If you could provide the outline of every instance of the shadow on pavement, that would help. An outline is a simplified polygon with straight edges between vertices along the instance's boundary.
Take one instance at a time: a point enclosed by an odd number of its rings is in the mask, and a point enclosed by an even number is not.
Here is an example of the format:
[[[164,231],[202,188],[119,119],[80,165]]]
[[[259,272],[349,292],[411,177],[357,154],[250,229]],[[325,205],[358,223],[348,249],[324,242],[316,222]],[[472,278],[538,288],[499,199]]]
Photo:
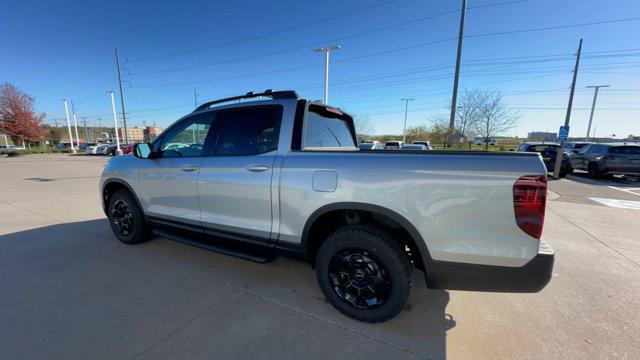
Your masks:
[[[427,290],[422,271],[415,271],[414,289],[408,305],[398,317],[384,324],[366,324],[347,318],[327,304],[315,281],[315,275],[308,264],[284,258],[262,265],[161,239],[155,239],[139,246],[130,246],[119,243],[112,234],[105,218],[49,226],[0,235],[0,337],[0,358],[49,357],[122,357],[137,353],[159,339],[174,337],[175,330],[191,326],[192,312],[207,311],[197,316],[212,321],[206,323],[212,333],[226,334],[224,342],[200,334],[193,339],[164,344],[174,348],[188,345],[235,355],[247,345],[233,339],[254,331],[255,346],[278,343],[293,350],[327,352],[339,357],[357,354],[366,357],[378,357],[380,349],[398,355],[446,359],[446,332],[457,324],[446,311],[450,296],[447,291]],[[223,294],[238,293],[265,309],[251,316],[233,303],[224,303]],[[327,337],[311,336],[308,327],[327,332]],[[292,319],[293,323],[282,325],[282,315]],[[273,347],[274,354],[268,356],[278,357],[279,347]]]

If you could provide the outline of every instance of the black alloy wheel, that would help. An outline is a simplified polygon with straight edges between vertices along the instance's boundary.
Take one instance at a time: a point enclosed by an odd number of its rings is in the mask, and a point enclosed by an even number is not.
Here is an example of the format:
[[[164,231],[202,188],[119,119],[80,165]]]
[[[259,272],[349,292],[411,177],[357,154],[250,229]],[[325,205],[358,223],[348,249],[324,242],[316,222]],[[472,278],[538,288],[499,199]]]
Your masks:
[[[118,199],[113,205],[111,212],[111,216],[114,226],[114,230],[119,234],[125,237],[129,237],[132,233],[134,228],[134,217],[133,212],[131,208],[124,199]]]
[[[334,255],[329,264],[329,279],[336,294],[342,299],[355,308],[360,309],[373,309],[379,307],[389,298],[391,285],[387,270],[385,268],[375,256],[362,249],[349,248]]]
[[[151,237],[151,228],[147,223],[135,197],[127,190],[123,189],[115,192],[108,200],[108,216],[111,227],[117,238],[122,242],[128,244],[136,244],[141,243],[147,240]]]

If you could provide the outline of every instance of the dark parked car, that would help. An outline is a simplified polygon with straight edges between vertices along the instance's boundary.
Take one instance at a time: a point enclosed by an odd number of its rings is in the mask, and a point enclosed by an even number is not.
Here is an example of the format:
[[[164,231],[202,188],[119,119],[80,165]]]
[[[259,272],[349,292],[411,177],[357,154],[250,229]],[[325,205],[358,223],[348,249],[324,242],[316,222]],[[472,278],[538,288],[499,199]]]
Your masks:
[[[554,169],[557,151],[560,146],[558,143],[544,142],[524,142],[517,147],[516,151],[529,152],[536,152],[541,154],[546,170],[553,173]],[[559,176],[564,177],[572,171],[571,162],[569,155],[563,151],[563,155],[561,165]]]
[[[593,144],[592,142],[575,141],[571,141],[569,142],[564,142],[563,145],[564,150],[569,153],[577,153],[584,147],[588,145]]]
[[[611,143],[607,144],[592,144],[585,147],[578,153],[571,155],[571,164],[573,169],[579,169],[586,170],[592,178],[598,177],[602,175],[615,175],[613,174],[625,175],[640,176],[640,144],[634,143]]]

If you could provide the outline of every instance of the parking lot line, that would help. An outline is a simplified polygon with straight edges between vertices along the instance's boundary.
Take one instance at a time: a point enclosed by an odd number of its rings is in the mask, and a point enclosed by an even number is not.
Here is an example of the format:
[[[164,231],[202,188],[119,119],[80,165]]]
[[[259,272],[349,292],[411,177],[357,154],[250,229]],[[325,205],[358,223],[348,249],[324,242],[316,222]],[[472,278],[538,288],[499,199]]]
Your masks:
[[[608,186],[608,187],[613,189],[618,190],[632,194],[640,196],[640,193],[634,191],[640,191],[640,188],[620,188],[613,186]]]
[[[640,201],[634,201],[614,199],[598,198],[589,197],[589,199],[610,207],[629,209],[640,210]],[[635,195],[640,195],[639,193]]]

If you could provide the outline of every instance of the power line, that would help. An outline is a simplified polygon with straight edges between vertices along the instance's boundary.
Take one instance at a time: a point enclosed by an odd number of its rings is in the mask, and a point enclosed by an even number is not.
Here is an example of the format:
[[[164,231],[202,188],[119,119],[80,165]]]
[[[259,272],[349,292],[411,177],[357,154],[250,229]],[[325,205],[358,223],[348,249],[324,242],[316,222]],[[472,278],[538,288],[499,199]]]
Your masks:
[[[247,57],[239,58],[211,63],[180,67],[141,72],[130,74],[133,76],[145,75],[169,72],[191,70],[206,67],[230,64],[243,61],[252,60],[258,58],[281,54],[293,51],[316,47],[328,43],[338,42],[358,37],[392,29],[452,14],[462,11],[457,9],[404,22],[353,34],[325,40],[321,42],[316,42],[279,50],[268,52]],[[477,9],[524,2],[530,0],[518,0],[516,1],[511,1],[472,7],[473,9]],[[451,41],[449,39],[442,41],[436,43]]]
[[[634,21],[640,20],[640,17],[633,17],[635,18],[630,18],[600,21],[574,24],[566,25],[562,25],[547,27],[527,29],[498,32],[470,35],[466,35],[467,38],[485,37],[502,35],[511,34],[532,32],[541,31],[560,29],[587,26],[615,23]]]
[[[325,18],[283,29],[267,33],[260,34],[240,39],[202,48],[189,50],[168,54],[130,60],[129,62],[138,62],[176,56],[189,54],[218,48],[258,39],[283,33],[322,23],[370,10],[379,7],[399,1],[397,0],[392,0],[371,5],[366,7]]]
[[[35,90],[38,90],[55,87],[66,85],[81,81],[111,71],[111,70],[115,67],[111,66],[109,68],[102,70],[98,72],[68,81],[62,82],[63,83],[52,84],[34,88],[31,89]]]

